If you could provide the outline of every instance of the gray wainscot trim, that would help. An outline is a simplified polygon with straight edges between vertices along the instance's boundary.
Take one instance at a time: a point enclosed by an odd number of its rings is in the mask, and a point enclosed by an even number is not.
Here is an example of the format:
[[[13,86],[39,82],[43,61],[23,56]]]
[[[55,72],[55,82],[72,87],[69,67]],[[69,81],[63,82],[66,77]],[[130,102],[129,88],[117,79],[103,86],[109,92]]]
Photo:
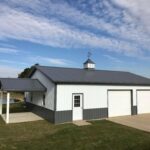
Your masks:
[[[83,112],[83,120],[98,119],[104,118],[108,118],[108,108],[98,108],[94,109],[84,109]]]
[[[72,110],[69,110],[65,111],[55,111],[55,123],[54,121],[55,124],[67,122],[72,122]]]
[[[137,106],[132,106],[132,115],[137,115]]]
[[[137,115],[137,106],[134,106],[133,103],[133,90],[131,90],[131,115]]]
[[[62,111],[53,111],[40,106],[35,105],[31,103],[27,102],[26,104],[29,110],[45,119],[46,120],[52,123],[59,124],[59,123],[72,122],[73,118],[72,117],[72,110]],[[83,120],[98,119],[104,118],[108,118],[108,108],[98,108],[94,109],[84,109],[83,112]]]
[[[36,105],[28,102],[26,104],[27,108],[28,106],[29,111],[31,111],[44,119],[52,123],[58,124],[60,123],[71,122],[72,120],[72,110],[66,111],[53,111],[43,107],[39,106]]]
[[[52,123],[54,123],[54,118],[55,120],[54,115],[54,111],[48,109],[40,106],[35,105],[31,103],[27,102],[26,105],[28,107],[29,111],[31,111],[44,119]]]

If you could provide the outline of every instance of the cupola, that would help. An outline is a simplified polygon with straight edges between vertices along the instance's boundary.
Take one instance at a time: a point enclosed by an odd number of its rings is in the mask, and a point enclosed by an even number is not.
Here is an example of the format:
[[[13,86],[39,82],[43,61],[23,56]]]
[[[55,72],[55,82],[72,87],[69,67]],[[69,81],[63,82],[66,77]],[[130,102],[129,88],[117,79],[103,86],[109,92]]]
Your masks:
[[[95,64],[90,58],[92,54],[89,52],[88,53],[88,58],[86,62],[84,62],[83,67],[84,65],[84,69],[95,69]]]

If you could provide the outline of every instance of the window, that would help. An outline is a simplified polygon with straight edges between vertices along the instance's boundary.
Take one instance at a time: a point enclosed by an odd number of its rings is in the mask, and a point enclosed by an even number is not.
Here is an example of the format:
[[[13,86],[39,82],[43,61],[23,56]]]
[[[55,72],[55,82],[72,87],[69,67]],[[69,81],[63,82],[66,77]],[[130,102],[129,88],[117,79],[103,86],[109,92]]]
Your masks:
[[[43,106],[45,106],[45,93],[43,96]]]
[[[80,96],[78,95],[79,96],[74,96],[74,107],[80,107]]]

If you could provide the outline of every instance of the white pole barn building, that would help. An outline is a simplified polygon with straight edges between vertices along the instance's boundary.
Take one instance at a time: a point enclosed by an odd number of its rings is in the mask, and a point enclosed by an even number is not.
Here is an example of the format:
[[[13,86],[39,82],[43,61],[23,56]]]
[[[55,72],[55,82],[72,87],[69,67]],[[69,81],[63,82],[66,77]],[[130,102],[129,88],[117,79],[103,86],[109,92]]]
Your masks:
[[[53,123],[60,123],[69,122],[77,120],[85,120],[105,118],[112,117],[130,115],[135,115],[147,113],[150,113],[150,79],[132,73],[126,72],[116,71],[96,70],[94,62],[89,58],[84,64],[84,69],[70,68],[64,68],[43,66],[35,65],[29,77],[31,81],[36,79],[39,83],[34,86],[32,85],[33,89],[28,90],[29,87],[22,90],[26,91],[25,96],[27,105],[32,111]],[[39,85],[42,86],[40,90],[34,89]],[[1,84],[1,90],[10,91],[6,89],[3,89],[3,84]],[[9,101],[9,94],[8,96],[8,103]]]

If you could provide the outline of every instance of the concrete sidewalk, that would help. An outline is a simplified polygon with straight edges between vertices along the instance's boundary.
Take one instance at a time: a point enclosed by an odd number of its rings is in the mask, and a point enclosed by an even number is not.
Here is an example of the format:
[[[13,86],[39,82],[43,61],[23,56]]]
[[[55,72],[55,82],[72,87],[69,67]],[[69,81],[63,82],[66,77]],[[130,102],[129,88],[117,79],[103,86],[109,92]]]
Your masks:
[[[112,122],[124,125],[138,129],[145,131],[150,132],[150,114],[144,114],[140,115],[130,116],[117,117],[109,118],[106,120],[112,121]]]

